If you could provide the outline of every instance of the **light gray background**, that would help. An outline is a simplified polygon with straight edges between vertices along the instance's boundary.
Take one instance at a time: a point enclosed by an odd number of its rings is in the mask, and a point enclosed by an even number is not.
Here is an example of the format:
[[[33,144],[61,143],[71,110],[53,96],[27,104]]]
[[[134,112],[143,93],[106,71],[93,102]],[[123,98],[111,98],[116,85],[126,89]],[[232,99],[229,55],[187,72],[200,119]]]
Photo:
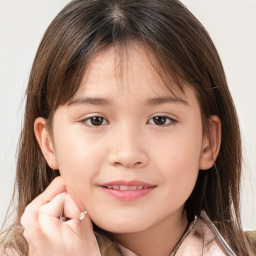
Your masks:
[[[242,221],[244,229],[256,229],[256,112],[256,80],[255,76],[256,62],[256,0],[183,0],[182,2],[191,10],[207,29],[216,45],[223,62],[231,92],[237,107],[242,132],[244,155],[242,202]],[[44,32],[50,22],[64,5],[70,1],[66,0],[0,0],[0,225],[4,217],[12,192],[15,174],[16,156],[16,147],[21,127],[24,105],[23,98],[30,70],[35,53]]]

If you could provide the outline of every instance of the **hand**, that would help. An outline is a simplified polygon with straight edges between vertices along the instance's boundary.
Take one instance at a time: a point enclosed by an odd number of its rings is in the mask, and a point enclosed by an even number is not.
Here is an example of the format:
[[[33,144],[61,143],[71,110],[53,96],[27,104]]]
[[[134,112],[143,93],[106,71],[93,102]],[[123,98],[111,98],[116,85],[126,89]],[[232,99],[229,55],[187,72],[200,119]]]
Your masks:
[[[66,187],[61,177],[57,177],[44,192],[31,202],[26,208],[24,213],[21,218],[21,223],[24,228],[24,236],[28,243],[29,247],[29,256],[68,256],[73,255],[80,256],[100,256],[100,251],[95,237],[93,231],[92,222],[87,214],[82,221],[78,218],[83,210],[79,209],[75,202],[66,191]],[[61,222],[59,217],[63,214],[69,219],[65,222]]]

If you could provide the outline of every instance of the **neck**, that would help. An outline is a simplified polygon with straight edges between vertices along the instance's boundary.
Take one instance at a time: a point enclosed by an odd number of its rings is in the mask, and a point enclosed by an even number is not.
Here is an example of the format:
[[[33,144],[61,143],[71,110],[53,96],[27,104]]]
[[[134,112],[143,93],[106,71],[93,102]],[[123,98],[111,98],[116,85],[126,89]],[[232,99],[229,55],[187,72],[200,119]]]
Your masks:
[[[186,213],[183,213],[183,209],[156,224],[145,230],[138,232],[134,233],[130,233],[112,234],[112,237],[115,241],[136,254],[142,256],[156,256],[154,255],[163,256],[169,256],[171,252],[180,239],[184,233],[186,229],[188,223]]]

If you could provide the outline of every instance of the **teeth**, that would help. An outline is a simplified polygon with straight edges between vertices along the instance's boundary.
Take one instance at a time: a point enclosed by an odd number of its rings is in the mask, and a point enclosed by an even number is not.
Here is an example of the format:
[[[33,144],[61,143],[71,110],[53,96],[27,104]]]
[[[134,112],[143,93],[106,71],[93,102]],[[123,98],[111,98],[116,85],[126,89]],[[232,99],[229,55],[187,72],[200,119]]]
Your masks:
[[[138,190],[148,188],[147,186],[134,186],[118,185],[114,185],[112,186],[107,186],[108,189],[124,190]]]
[[[129,187],[124,185],[121,185],[119,189],[122,190],[129,190]]]

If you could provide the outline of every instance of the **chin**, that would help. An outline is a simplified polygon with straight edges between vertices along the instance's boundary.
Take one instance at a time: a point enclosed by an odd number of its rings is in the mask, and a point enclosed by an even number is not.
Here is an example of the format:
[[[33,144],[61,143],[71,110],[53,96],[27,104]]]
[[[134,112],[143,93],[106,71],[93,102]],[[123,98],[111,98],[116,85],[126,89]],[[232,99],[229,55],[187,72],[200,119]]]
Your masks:
[[[130,233],[139,232],[144,230],[148,228],[148,224],[149,224],[147,221],[147,226],[142,223],[141,221],[132,219],[122,219],[114,218],[110,221],[109,221],[105,219],[104,221],[100,221],[94,220],[92,219],[94,224],[101,229],[111,233]]]

